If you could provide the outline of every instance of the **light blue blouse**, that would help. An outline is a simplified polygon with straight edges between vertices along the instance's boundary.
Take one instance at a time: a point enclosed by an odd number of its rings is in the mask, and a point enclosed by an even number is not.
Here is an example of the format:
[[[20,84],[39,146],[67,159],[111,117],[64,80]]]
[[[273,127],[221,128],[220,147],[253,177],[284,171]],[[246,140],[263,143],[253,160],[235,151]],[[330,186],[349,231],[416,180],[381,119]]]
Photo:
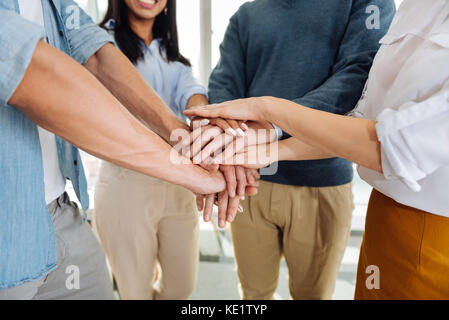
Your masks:
[[[185,121],[186,119],[183,113],[189,99],[194,95],[199,94],[207,96],[207,90],[197,82],[192,73],[191,68],[179,62],[167,62],[164,51],[160,51],[161,40],[156,39],[148,46],[142,43],[144,50],[144,59],[137,62],[136,67],[140,73],[161,98],[173,111],[179,118]]]

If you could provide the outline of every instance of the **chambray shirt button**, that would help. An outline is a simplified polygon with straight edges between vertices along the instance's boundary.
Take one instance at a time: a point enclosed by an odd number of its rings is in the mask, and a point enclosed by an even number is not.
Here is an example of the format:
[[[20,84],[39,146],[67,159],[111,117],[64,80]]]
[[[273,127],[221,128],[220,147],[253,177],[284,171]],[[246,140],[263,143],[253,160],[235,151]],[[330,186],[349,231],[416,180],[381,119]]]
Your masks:
[[[60,37],[61,36],[65,35],[64,34],[64,33],[61,29],[59,32]]]
[[[75,166],[79,165],[78,164],[77,160],[75,160],[74,163]]]

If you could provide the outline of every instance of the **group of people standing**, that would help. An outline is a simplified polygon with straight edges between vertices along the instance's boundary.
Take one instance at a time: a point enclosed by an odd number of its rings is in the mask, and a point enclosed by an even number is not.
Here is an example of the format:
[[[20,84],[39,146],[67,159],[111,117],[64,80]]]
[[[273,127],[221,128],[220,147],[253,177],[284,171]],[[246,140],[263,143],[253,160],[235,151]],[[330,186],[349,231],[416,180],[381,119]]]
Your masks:
[[[445,192],[449,164],[447,80],[445,59],[449,54],[449,4],[444,0],[405,0],[397,12],[393,0],[314,0],[257,0],[245,3],[231,18],[220,49],[220,60],[212,72],[207,89],[198,84],[192,74],[190,62],[179,51],[175,0],[111,0],[100,30],[84,13],[80,29],[66,30],[58,20],[74,2],[67,0],[10,0],[0,4],[0,16],[28,30],[29,41],[18,44],[9,26],[2,26],[0,41],[23,51],[9,56],[15,64],[4,68],[1,128],[6,147],[0,154],[0,175],[13,189],[0,188],[0,200],[7,204],[0,211],[3,220],[0,257],[0,298],[54,299],[59,298],[114,298],[104,262],[103,247],[123,299],[187,299],[196,287],[198,263],[198,212],[204,209],[207,222],[214,202],[219,207],[219,225],[230,222],[242,299],[273,299],[278,283],[281,258],[285,257],[289,273],[289,288],[292,299],[331,299],[351,228],[353,163],[358,164],[361,177],[373,186],[357,274],[356,299],[449,299],[449,251],[444,244],[449,235],[449,206]],[[95,192],[95,216],[102,247],[95,240],[76,207],[64,192],[65,179],[71,179],[84,210],[88,207],[85,178],[75,145],[104,160]],[[180,128],[192,132],[190,160],[202,165],[170,163],[170,132]],[[75,291],[65,290],[65,266],[78,265],[81,272],[81,288]],[[250,158],[260,145],[276,145],[278,153],[266,163]],[[230,141],[247,138],[244,147],[211,162],[203,161],[214,151],[223,156]],[[380,272],[380,288],[366,287],[367,268],[374,265]],[[24,180],[32,178],[33,198],[18,199]],[[42,43],[41,38],[84,65],[88,72]],[[256,170],[278,161],[276,173],[259,176]],[[37,90],[44,73],[60,81],[46,83],[48,90]],[[374,5],[377,22],[372,27],[368,23]],[[59,74],[71,69],[71,80]],[[28,97],[37,92],[48,98]],[[110,45],[112,38],[121,53]],[[57,66],[49,67],[48,56]],[[198,138],[201,151],[193,146]],[[84,100],[72,101],[82,93]],[[40,23],[46,37],[35,25]],[[12,149],[23,140],[22,148]],[[22,158],[33,150],[33,157]]]

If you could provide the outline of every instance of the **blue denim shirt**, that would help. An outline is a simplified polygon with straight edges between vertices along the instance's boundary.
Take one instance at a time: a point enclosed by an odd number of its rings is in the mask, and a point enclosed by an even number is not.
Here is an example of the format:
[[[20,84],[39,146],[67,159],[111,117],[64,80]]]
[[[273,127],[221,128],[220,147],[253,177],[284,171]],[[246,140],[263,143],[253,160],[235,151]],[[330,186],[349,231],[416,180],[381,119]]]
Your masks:
[[[22,79],[29,64],[38,41],[46,36],[49,43],[82,64],[105,44],[112,41],[111,37],[103,30],[95,25],[88,15],[83,12],[73,0],[42,0],[44,15],[45,29],[20,17],[18,0],[1,0],[0,5],[0,161],[0,288],[8,288],[43,277],[56,267],[57,258],[54,229],[50,215],[45,202],[43,164],[37,126],[15,107],[7,103]],[[71,181],[84,211],[89,205],[86,180],[78,149],[57,136],[58,155],[61,170],[65,178]]]

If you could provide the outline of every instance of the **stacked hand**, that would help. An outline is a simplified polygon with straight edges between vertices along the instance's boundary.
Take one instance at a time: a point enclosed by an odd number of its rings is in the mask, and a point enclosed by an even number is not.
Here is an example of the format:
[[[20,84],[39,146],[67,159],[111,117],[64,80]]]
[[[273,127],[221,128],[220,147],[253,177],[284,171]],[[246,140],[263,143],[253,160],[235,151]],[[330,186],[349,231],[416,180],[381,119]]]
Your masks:
[[[256,195],[260,177],[256,169],[231,164],[227,166],[225,162],[239,154],[246,153],[251,146],[270,143],[277,139],[276,133],[271,123],[260,121],[250,121],[226,120],[219,117],[209,118],[193,118],[191,126],[192,132],[190,137],[185,137],[181,143],[186,147],[190,146],[187,156],[195,163],[201,165],[211,171],[218,171],[222,173],[226,181],[226,189],[218,194],[202,195],[197,195],[197,204],[199,211],[204,210],[204,221],[210,221],[214,204],[217,205],[219,226],[224,227],[226,222],[232,222],[238,212],[243,212],[240,202],[247,195]],[[202,110],[202,108],[194,108],[193,110]]]

